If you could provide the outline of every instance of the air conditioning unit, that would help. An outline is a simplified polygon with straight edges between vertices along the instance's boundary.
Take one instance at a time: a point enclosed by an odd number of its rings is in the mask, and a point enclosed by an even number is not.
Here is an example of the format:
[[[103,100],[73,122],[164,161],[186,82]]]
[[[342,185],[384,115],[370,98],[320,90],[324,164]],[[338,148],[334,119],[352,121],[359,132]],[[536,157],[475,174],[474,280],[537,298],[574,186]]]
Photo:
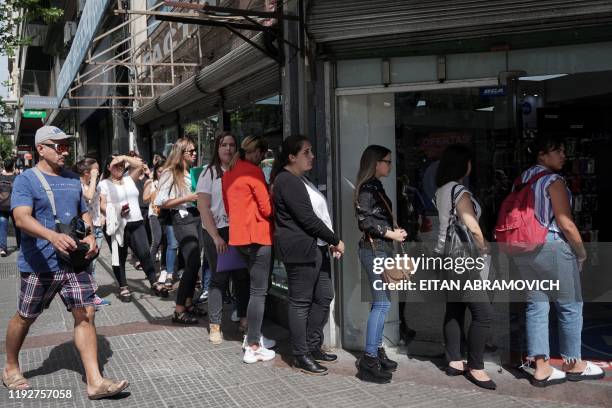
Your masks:
[[[72,21],[67,21],[64,26],[64,44],[66,45],[71,42],[74,37],[76,33],[77,27],[77,23]]]

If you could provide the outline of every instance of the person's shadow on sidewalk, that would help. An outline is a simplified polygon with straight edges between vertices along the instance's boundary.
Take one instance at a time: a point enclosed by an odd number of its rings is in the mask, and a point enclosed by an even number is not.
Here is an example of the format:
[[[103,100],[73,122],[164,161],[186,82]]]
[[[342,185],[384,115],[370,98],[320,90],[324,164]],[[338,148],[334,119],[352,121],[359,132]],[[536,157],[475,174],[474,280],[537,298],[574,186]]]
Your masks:
[[[23,373],[24,377],[29,379],[39,376],[52,374],[64,369],[76,372],[80,375],[83,382],[86,382],[86,377],[79,353],[73,341],[69,341],[61,344],[53,348],[40,367]],[[105,336],[97,335],[98,351],[98,360],[100,372],[104,373],[104,367],[108,362],[113,353],[109,342]],[[123,392],[113,397],[113,399],[125,398],[131,394],[128,392]]]

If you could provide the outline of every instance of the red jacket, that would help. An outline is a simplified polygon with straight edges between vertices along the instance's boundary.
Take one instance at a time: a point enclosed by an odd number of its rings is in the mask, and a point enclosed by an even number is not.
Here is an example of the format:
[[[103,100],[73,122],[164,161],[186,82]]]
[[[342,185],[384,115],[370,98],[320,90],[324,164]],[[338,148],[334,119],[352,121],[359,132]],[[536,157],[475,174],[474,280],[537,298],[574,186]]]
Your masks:
[[[223,201],[229,220],[229,244],[234,246],[247,245],[254,243],[262,245],[272,245],[273,226],[272,219],[272,207],[268,189],[263,172],[259,167],[246,160],[238,160],[233,169],[225,172],[222,178]]]

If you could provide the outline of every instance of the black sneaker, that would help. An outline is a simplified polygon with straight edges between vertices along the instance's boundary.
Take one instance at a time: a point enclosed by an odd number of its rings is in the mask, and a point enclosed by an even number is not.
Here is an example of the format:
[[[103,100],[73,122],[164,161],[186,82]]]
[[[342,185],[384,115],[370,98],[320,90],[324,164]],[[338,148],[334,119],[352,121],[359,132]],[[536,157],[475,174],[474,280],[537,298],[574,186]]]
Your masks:
[[[322,364],[326,364],[335,363],[337,360],[337,355],[323,352],[319,349],[320,350],[313,351],[312,350],[311,355],[315,361]]]
[[[357,377],[363,381],[381,384],[388,383],[392,380],[392,373],[383,369],[382,368],[380,361],[377,357],[372,357],[365,354],[358,361],[358,372]]]
[[[378,348],[378,357],[380,361],[382,368],[387,371],[394,371],[397,369],[398,363],[392,360],[391,360],[387,357],[385,349],[383,347],[379,347],[381,348]]]

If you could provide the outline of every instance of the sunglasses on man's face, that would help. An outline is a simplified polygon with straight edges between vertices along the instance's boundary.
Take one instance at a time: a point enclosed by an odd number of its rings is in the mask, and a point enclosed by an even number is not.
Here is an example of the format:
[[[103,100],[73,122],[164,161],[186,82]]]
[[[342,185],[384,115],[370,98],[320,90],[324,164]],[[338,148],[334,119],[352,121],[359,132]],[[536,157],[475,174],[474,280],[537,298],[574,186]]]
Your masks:
[[[46,143],[45,143],[42,144],[54,150],[59,154],[68,153],[71,149],[71,145],[69,144]]]

